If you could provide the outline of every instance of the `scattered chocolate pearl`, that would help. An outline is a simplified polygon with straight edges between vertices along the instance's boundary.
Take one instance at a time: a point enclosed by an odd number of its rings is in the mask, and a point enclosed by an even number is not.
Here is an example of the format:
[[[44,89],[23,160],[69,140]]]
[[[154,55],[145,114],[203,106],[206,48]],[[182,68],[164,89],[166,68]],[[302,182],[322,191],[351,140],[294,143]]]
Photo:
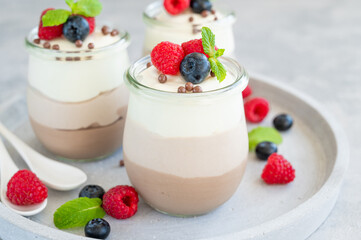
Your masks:
[[[45,42],[43,45],[44,48],[49,49],[50,49],[51,45],[49,42]]]
[[[161,83],[165,83],[167,80],[167,76],[163,74],[160,74],[158,78],[158,81]]]
[[[111,36],[117,36],[119,33],[119,31],[115,29],[111,31]]]
[[[151,67],[152,65],[151,61],[150,63],[149,61],[146,66],[147,66],[147,68]]]
[[[211,11],[211,12],[213,15],[217,13],[216,12],[213,8]]]
[[[73,61],[73,58],[71,57],[66,57],[66,59],[64,60],[69,61]]]
[[[125,166],[124,165],[124,160],[120,160],[119,165],[121,167]]]
[[[201,93],[202,92],[202,88],[199,86],[195,86],[193,89],[193,93]]]
[[[211,77],[215,77],[216,76],[214,72],[212,71],[210,71],[210,75]]]
[[[216,17],[215,16],[214,21],[217,21],[219,19]]]
[[[186,90],[188,91],[192,91],[194,87],[193,84],[194,83],[189,82],[188,81],[185,85]]]
[[[82,59],[79,57],[74,57],[73,60],[76,61],[80,61]]]
[[[101,30],[103,34],[103,35],[107,35],[111,32],[110,31],[108,26],[103,26]]]
[[[180,86],[178,89],[178,93],[186,93],[186,88],[184,86]]]
[[[193,22],[194,20],[195,19],[191,16],[190,18],[189,16],[189,22]]]
[[[208,11],[207,10],[203,10],[201,13],[202,17],[204,17],[204,18],[208,16]]]
[[[53,50],[59,50],[60,48],[58,44],[54,44],[52,47]]]
[[[61,61],[61,58],[59,57],[54,58],[57,60],[55,61]]]
[[[75,45],[77,46],[75,47],[81,48],[83,44],[83,41],[81,40],[76,40]]]
[[[88,49],[94,49],[95,45],[94,47],[94,43],[89,43],[88,45]]]
[[[37,38],[32,41],[36,44],[40,44],[41,40],[38,38]]]

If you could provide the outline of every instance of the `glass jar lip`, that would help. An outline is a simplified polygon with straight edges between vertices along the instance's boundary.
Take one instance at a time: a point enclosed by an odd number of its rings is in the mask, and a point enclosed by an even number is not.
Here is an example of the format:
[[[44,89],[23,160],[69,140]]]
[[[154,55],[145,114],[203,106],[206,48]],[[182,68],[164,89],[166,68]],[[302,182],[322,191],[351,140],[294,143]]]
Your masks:
[[[119,30],[119,34],[120,36],[119,40],[113,43],[103,47],[91,49],[85,49],[73,51],[56,50],[52,49],[46,49],[38,45],[33,42],[34,36],[37,36],[38,32],[38,27],[34,27],[30,32],[25,39],[25,45],[28,51],[33,51],[42,54],[50,56],[58,57],[67,56],[91,56],[96,54],[100,52],[106,52],[111,51],[116,48],[126,49],[130,45],[131,39],[130,35],[127,31],[123,30]]]
[[[164,27],[181,29],[187,27],[187,25],[183,24],[176,24],[168,22],[158,20],[154,18],[154,15],[158,14],[161,9],[163,8],[163,4],[162,1],[157,1],[152,3],[147,6],[143,13],[143,21],[147,24],[151,25]],[[234,11],[228,10],[224,10],[220,9],[222,10],[217,10],[224,14],[224,17],[216,21],[202,24],[192,24],[195,25],[204,25],[211,24],[217,26],[217,25],[222,26],[225,24],[232,24],[235,22],[236,16]],[[192,27],[192,25],[189,26]]]
[[[147,86],[141,83],[137,79],[137,75],[141,72],[147,69],[147,63],[151,62],[150,54],[140,59],[130,66],[126,72],[125,82],[131,90],[137,89],[143,92],[148,95],[164,97],[180,99],[185,99],[202,98],[222,94],[230,91],[238,87],[243,91],[248,84],[249,77],[247,71],[235,60],[229,57],[222,56],[219,59],[223,64],[229,67],[229,71],[231,68],[233,73],[234,71],[236,80],[231,84],[218,89],[203,92],[199,93],[186,94],[182,94],[175,92],[170,92],[157,89]]]

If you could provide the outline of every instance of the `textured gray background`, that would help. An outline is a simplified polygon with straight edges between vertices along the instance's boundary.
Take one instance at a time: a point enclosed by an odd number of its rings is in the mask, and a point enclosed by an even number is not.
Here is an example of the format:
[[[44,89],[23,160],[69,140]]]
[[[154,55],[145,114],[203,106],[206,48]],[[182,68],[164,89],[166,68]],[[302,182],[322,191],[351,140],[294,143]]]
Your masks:
[[[279,80],[280,84],[286,83],[308,94],[323,104],[327,110],[333,113],[338,121],[343,125],[348,136],[351,148],[351,158],[350,165],[340,197],[333,211],[327,220],[310,238],[311,240],[320,239],[361,239],[361,193],[360,189],[361,177],[361,153],[360,142],[361,125],[361,0],[355,0],[236,0],[222,0],[223,4],[228,4],[236,10],[238,19],[235,28],[237,48],[236,52],[239,62],[251,72],[260,73]],[[0,110],[6,107],[14,96],[25,93],[27,66],[27,56],[23,44],[24,35],[37,23],[41,11],[47,7],[66,7],[62,0],[0,0]],[[141,54],[144,29],[141,18],[141,11],[151,0],[103,0],[105,7],[101,19],[117,22],[120,27],[128,30],[132,36],[133,42],[129,49],[131,60],[136,60]]]

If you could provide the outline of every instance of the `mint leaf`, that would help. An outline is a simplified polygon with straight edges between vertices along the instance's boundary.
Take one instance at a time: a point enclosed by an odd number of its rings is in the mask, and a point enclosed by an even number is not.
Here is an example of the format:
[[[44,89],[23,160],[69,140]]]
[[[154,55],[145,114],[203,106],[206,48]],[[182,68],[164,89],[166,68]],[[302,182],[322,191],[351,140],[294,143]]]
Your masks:
[[[102,5],[99,0],[79,0],[79,1],[73,4],[71,8],[72,8],[72,12],[75,14],[81,15],[87,17],[94,17],[98,15],[99,15],[102,10]]]
[[[268,141],[278,144],[282,143],[282,137],[276,129],[269,127],[257,127],[248,133],[249,143],[249,150],[252,151],[256,148],[257,144],[264,141]]]
[[[211,57],[213,57],[215,53],[215,36],[212,32],[208,27],[202,27],[202,43],[204,52]]]
[[[216,59],[217,58],[223,55],[225,51],[225,49],[218,49],[215,54]]]
[[[85,226],[87,222],[95,218],[102,218],[105,216],[105,212],[101,206],[102,202],[101,198],[92,198],[82,197],[67,202],[57,209],[54,214],[54,223],[57,228],[62,229]]]
[[[47,11],[45,15],[42,18],[43,25],[44,27],[51,26],[55,26],[60,25],[66,22],[68,18],[71,14],[71,12],[66,10],[61,9],[57,9],[55,10],[51,10]]]
[[[209,60],[211,67],[212,72],[216,75],[218,81],[221,82],[225,79],[226,75],[226,71],[227,72],[223,65],[217,58],[211,57],[207,60]]]
[[[74,3],[74,0],[65,0],[66,3],[71,9]]]

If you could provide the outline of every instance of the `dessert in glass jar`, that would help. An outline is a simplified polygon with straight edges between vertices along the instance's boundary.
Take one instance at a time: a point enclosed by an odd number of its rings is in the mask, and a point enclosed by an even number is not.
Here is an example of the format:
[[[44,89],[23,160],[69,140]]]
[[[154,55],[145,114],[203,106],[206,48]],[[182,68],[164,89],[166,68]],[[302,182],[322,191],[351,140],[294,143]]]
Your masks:
[[[225,49],[215,50],[213,42],[205,52],[209,57],[202,53],[195,52],[185,55],[180,45],[168,42],[162,42],[155,47],[150,56],[144,57],[131,66],[127,73],[126,83],[130,91],[130,98],[124,136],[124,157],[126,170],[132,184],[144,200],[151,206],[161,212],[177,216],[191,216],[204,214],[211,211],[225,202],[235,193],[241,181],[246,165],[248,153],[248,137],[244,113],[242,93],[248,82],[248,76],[245,70],[233,59],[226,57],[220,57]],[[203,38],[209,42],[212,36],[210,31],[205,31]]]
[[[201,39],[201,28],[204,26],[210,27],[217,36],[217,47],[227,49],[226,55],[230,56],[234,56],[235,44],[233,26],[236,20],[234,12],[224,10],[220,7],[212,5],[211,1],[207,0],[180,0],[178,1],[167,0],[151,3],[145,10],[143,14],[143,20],[146,27],[143,50],[144,56],[150,53],[154,46],[163,41],[169,41],[179,44],[194,39]]]
[[[61,157],[71,159],[85,160],[102,158],[112,153],[121,147],[129,94],[123,80],[124,72],[129,65],[127,48],[131,40],[127,32],[118,30],[109,25],[95,25],[95,16],[100,13],[101,5],[98,0],[76,2],[93,4],[90,6],[67,2],[72,10],[46,9],[41,16],[39,27],[33,29],[26,38],[26,47],[29,54],[28,77],[28,90],[27,99],[29,116],[34,132],[38,138],[48,150]]]

